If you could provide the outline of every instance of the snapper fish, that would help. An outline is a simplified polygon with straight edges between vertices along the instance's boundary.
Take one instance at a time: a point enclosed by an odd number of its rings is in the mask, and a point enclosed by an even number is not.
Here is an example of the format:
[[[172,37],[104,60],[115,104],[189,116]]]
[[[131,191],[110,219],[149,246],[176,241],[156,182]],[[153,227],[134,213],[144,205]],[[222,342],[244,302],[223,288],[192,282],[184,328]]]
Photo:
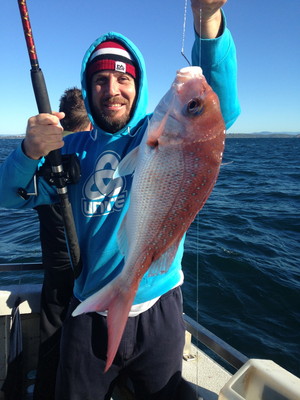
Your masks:
[[[89,312],[107,310],[108,338],[108,347],[105,371],[109,369],[117,352],[132,304],[140,282],[144,274],[149,270],[149,275],[156,275],[166,272],[172,263],[181,239],[207,200],[216,182],[221,164],[225,139],[225,126],[220,109],[219,99],[207,82],[200,67],[187,67],[179,70],[171,87],[156,107],[140,145],[127,155],[120,163],[113,178],[134,173],[129,208],[122,222],[118,235],[119,246],[124,255],[124,266],[121,273],[103,288],[82,302],[73,312],[73,316]]]

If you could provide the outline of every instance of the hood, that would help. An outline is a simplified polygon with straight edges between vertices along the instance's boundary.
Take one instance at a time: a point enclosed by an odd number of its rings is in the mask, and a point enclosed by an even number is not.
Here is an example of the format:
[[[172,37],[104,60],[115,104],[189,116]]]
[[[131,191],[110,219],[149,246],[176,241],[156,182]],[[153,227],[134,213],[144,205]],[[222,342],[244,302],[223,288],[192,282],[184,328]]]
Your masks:
[[[93,127],[97,129],[97,131],[104,132],[101,128],[98,127],[93,117],[87,93],[86,70],[87,65],[90,55],[99,44],[104,41],[113,39],[117,39],[125,45],[136,60],[138,71],[138,86],[137,97],[135,105],[135,109],[129,122],[122,130],[112,134],[106,132],[106,134],[115,135],[113,136],[126,134],[136,127],[141,120],[146,114],[148,99],[148,91],[146,73],[144,58],[138,48],[128,39],[119,33],[114,32],[110,32],[95,40],[86,52],[82,62],[81,76],[82,94],[87,112]]]

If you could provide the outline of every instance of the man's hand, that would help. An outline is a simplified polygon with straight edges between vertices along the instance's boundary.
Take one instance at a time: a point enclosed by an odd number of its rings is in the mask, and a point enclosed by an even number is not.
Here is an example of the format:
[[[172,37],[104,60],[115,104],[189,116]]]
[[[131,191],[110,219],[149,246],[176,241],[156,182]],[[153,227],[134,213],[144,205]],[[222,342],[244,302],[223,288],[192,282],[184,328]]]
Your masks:
[[[220,33],[221,26],[222,24],[222,20],[220,8],[228,1],[226,0],[191,0],[191,6],[193,13],[194,21],[194,25],[197,33],[203,38],[216,38]],[[200,8],[201,10],[201,28],[200,25]]]
[[[23,143],[23,149],[26,155],[30,158],[37,160],[44,156],[48,155],[48,153],[52,151],[63,147],[64,143],[62,139],[63,128],[59,125],[59,121],[66,115],[62,112],[53,112],[53,114],[40,114],[36,116],[30,118],[27,125],[26,136]]]

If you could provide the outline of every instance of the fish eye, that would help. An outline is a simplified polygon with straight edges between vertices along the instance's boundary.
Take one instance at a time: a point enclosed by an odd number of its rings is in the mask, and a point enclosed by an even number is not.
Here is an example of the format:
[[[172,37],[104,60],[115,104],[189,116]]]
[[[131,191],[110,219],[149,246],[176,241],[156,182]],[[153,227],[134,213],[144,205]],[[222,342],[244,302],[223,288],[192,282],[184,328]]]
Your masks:
[[[190,115],[200,115],[203,110],[203,105],[202,101],[198,98],[192,98],[187,104],[186,109],[186,113]]]

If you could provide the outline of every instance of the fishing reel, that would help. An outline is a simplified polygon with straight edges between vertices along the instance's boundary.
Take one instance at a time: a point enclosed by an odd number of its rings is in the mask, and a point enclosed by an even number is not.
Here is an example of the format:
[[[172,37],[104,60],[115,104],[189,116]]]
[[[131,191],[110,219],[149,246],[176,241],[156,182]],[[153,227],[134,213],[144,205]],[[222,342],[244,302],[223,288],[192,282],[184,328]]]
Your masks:
[[[29,193],[23,188],[18,188],[18,193],[24,200],[28,200],[29,196],[37,196],[37,177],[43,177],[48,184],[56,186],[57,190],[65,187],[69,184],[77,184],[81,176],[80,166],[80,162],[76,154],[61,155],[62,168],[62,172],[53,172],[50,162],[46,156],[44,164],[40,168],[34,177],[34,193]]]
[[[42,176],[46,180],[48,184],[56,186],[58,188],[64,187],[69,184],[76,184],[79,180],[81,175],[80,168],[80,163],[77,154],[68,154],[66,155],[62,155],[62,167],[63,171],[58,173],[57,172],[53,172],[52,167],[47,157],[46,156],[45,162],[38,171],[37,176]]]

